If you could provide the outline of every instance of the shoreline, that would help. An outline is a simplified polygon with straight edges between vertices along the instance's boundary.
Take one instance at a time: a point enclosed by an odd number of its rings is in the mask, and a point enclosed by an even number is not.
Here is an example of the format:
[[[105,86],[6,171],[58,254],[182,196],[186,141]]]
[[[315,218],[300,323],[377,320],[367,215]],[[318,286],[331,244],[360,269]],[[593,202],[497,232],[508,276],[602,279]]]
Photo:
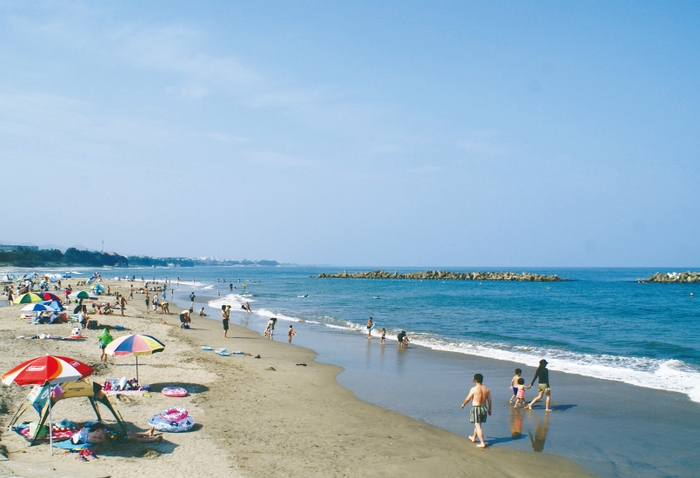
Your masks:
[[[123,324],[134,331],[148,331],[166,343],[165,352],[140,359],[141,382],[149,381],[154,388],[185,383],[196,392],[178,402],[190,410],[200,427],[190,433],[165,435],[166,440],[159,444],[129,444],[125,457],[108,447],[101,459],[76,467],[73,455],[56,455],[50,459],[45,446],[28,447],[22,438],[5,430],[0,437],[9,454],[8,468],[16,461],[21,465],[50,466],[61,472],[78,476],[83,469],[90,476],[119,468],[125,477],[146,465],[133,457],[148,461],[149,472],[166,472],[176,466],[192,470],[199,476],[219,476],[222,467],[239,476],[384,476],[401,473],[417,476],[450,476],[476,474],[483,476],[592,476],[582,468],[568,459],[552,455],[539,455],[497,447],[480,450],[461,436],[363,401],[336,381],[341,367],[316,361],[317,352],[297,345],[265,339],[250,329],[232,323],[228,339],[223,339],[220,322],[194,316],[191,330],[178,329],[177,312],[166,316],[144,310],[143,296],[136,295],[127,307],[127,316],[97,316],[100,323]],[[64,353],[92,364],[100,361],[95,338],[100,331],[85,331],[86,341],[67,344],[63,341],[14,339],[22,331],[37,330],[15,319],[20,306],[2,307],[2,366],[8,369],[20,358],[24,359],[44,353]],[[132,429],[145,427],[148,416],[161,410],[173,400],[155,393],[150,396],[118,401],[120,410]],[[110,359],[111,365],[95,373],[96,380],[119,376],[132,368],[130,358]],[[29,389],[3,386],[3,398],[10,413],[18,406]],[[221,357],[199,349],[203,345],[246,351],[244,356]],[[86,406],[59,412],[56,418],[79,419],[72,414],[89,411]],[[110,280],[102,282],[125,294],[130,283]],[[40,326],[59,329],[67,336],[69,325]]]
[[[554,412],[546,414],[541,401],[532,412],[521,412],[516,416],[507,404],[510,396],[508,385],[515,366],[523,368],[523,375],[528,385],[536,366],[505,360],[440,350],[413,344],[411,350],[397,354],[395,342],[379,347],[377,336],[368,342],[364,334],[346,331],[317,330],[312,324],[292,323],[299,334],[294,343],[315,349],[318,360],[344,367],[336,381],[355,393],[358,398],[465,437],[472,431],[467,417],[456,408],[468,391],[471,374],[481,372],[494,397],[494,415],[490,417],[485,430],[488,441],[506,449],[551,453],[577,462],[599,476],[693,476],[698,462],[692,450],[700,446],[695,430],[700,428],[700,405],[683,393],[656,389],[558,371],[549,371],[554,383],[552,396]],[[246,319],[248,327],[261,333],[266,319],[259,317]],[[667,413],[649,416],[649,409],[661,405]],[[510,434],[517,426],[523,430],[520,439],[513,439]],[[216,297],[199,297],[204,304],[219,299]],[[530,390],[526,395],[529,402],[537,394]],[[286,322],[278,322],[278,328],[284,329]],[[286,341],[286,337],[278,336],[280,341]]]

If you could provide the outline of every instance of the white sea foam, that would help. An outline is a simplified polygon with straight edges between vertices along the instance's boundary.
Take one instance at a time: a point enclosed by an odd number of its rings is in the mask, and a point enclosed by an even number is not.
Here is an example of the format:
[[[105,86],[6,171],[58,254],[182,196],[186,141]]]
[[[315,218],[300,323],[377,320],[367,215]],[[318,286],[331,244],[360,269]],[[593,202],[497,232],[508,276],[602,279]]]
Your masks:
[[[681,361],[605,355],[579,354],[551,349],[500,346],[496,344],[483,344],[463,342],[454,342],[450,343],[432,338],[422,338],[414,337],[413,343],[434,349],[510,361],[519,363],[536,365],[542,357],[549,361],[548,369],[600,379],[618,381],[637,386],[686,394],[694,401],[700,402],[700,372],[693,370]]]
[[[258,309],[253,311],[255,314],[263,317],[270,318],[274,317],[279,320],[293,322],[301,322],[305,320],[303,319],[289,316],[280,313],[276,313],[266,309]]]
[[[686,394],[692,401],[700,402],[700,372],[682,361],[608,355],[581,354],[561,350],[538,347],[512,346],[506,344],[480,343],[439,339],[429,334],[406,332],[413,344],[437,350],[464,354],[509,361],[520,364],[531,364],[534,368],[541,358],[547,358],[549,369],[598,379],[617,381],[636,386]],[[336,320],[335,323],[324,323],[327,328],[363,333],[367,334],[365,325]],[[396,341],[397,329],[387,330],[386,338],[390,341]],[[372,336],[377,337],[382,334],[376,327],[372,332]]]
[[[227,294],[229,295],[212,300],[207,303],[208,306],[213,308],[220,309],[222,305],[230,305],[233,311],[239,311],[242,305],[246,303],[254,303],[255,301],[250,294]]]

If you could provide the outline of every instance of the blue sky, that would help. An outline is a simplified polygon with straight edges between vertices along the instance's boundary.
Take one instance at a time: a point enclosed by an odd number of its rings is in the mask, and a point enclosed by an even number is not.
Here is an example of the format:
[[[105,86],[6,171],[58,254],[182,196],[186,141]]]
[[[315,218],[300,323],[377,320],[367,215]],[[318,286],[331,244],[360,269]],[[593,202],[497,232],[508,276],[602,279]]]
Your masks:
[[[0,2],[0,162],[5,203],[0,242],[101,249],[127,254],[262,259],[293,263],[359,266],[505,266],[700,266],[698,205],[700,196],[700,4],[692,2],[146,2]]]

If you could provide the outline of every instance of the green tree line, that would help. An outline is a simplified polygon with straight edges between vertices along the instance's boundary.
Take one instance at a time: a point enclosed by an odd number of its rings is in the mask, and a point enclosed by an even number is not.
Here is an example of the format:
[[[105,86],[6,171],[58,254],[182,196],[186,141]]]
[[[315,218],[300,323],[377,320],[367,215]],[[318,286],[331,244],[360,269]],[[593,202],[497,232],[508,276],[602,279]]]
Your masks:
[[[73,248],[69,248],[64,252],[57,249],[35,250],[24,248],[20,248],[14,251],[0,252],[0,265],[22,267],[86,266],[91,267],[113,266],[128,267],[129,263],[127,258],[118,254],[112,253],[95,252]]]

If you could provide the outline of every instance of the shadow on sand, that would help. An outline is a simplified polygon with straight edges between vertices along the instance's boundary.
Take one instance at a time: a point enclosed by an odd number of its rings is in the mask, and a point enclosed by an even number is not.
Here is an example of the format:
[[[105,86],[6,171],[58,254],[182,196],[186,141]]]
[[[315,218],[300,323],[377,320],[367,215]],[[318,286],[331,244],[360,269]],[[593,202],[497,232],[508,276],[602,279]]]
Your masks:
[[[151,390],[155,393],[161,393],[163,389],[168,387],[173,388],[175,387],[184,388],[190,395],[195,394],[203,393],[209,391],[209,387],[201,384],[188,382],[169,382],[165,383],[154,383],[150,384]]]

